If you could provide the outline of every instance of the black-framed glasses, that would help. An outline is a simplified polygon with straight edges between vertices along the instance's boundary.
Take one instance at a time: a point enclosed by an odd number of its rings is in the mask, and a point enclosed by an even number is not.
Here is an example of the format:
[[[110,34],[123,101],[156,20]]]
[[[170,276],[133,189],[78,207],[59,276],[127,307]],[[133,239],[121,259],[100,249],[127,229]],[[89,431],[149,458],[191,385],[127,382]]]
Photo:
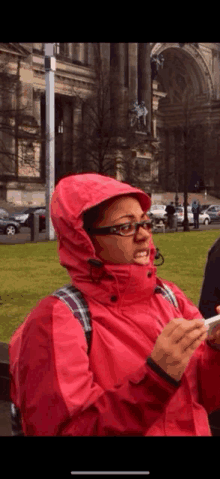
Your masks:
[[[92,228],[88,230],[88,233],[92,235],[108,235],[112,234],[115,235],[128,236],[132,236],[136,234],[136,233],[139,229],[141,227],[145,230],[150,231],[152,227],[152,221],[150,220],[144,220],[140,222],[135,222],[122,224],[108,227]]]

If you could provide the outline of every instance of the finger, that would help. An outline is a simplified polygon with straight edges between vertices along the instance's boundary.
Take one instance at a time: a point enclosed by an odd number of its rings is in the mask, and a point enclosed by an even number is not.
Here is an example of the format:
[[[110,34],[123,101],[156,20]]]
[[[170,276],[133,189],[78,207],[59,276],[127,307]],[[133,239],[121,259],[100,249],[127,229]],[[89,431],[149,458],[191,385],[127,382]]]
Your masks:
[[[205,339],[207,336],[207,332],[208,331],[204,330],[195,329],[183,337],[177,344],[177,345],[183,353],[192,345],[203,336],[204,336]]]
[[[198,337],[191,343],[188,346],[185,350],[184,353],[189,353],[189,351],[193,351],[192,352],[196,350],[199,345],[206,339],[207,339],[207,332],[206,332],[202,334]]]
[[[181,322],[180,320],[178,323],[178,327],[173,330],[169,334],[170,338],[173,342],[177,343],[183,339],[185,337],[195,331],[195,334],[202,334],[202,332],[206,332],[207,330],[205,324],[200,320],[184,320]]]
[[[216,308],[217,313],[220,314],[220,306],[219,304]]]
[[[167,336],[169,336],[178,328],[183,325],[184,325],[188,327],[190,326],[188,324],[189,322],[190,321],[183,318],[174,318],[168,323],[164,329],[164,333],[165,331],[167,334]],[[190,328],[193,329],[194,321],[197,321],[195,320],[191,320],[190,323],[191,323]]]
[[[175,318],[171,320],[170,321],[164,328],[161,334],[163,334],[163,336],[167,336],[167,337],[171,335],[176,328],[179,327],[179,323],[180,325],[183,320],[184,322],[184,319],[182,318]]]

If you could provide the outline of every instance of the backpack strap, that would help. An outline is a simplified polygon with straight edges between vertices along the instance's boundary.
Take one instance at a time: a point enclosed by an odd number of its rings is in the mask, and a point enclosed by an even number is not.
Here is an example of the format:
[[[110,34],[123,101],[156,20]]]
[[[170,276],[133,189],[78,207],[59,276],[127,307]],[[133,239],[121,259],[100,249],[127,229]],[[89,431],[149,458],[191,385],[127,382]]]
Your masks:
[[[74,315],[79,321],[84,331],[88,346],[88,354],[89,354],[91,343],[91,334],[92,330],[90,313],[86,302],[81,292],[71,284],[67,284],[52,293],[52,295],[60,299],[69,307],[71,311]],[[11,418],[12,432],[12,436],[24,436],[21,424],[21,415],[19,410],[12,402],[10,406]],[[168,300],[174,307],[178,308],[178,303],[174,294],[172,290],[165,284],[161,282],[161,285],[156,285],[154,292],[156,294],[162,294],[164,298]]]
[[[64,302],[69,308],[75,317],[77,318],[81,325],[85,334],[86,339],[88,346],[88,355],[90,351],[91,341],[91,330],[92,332],[90,312],[89,311],[88,306],[81,292],[71,284],[67,284],[52,293],[52,295],[58,298]]]
[[[81,292],[71,284],[67,284],[52,293],[52,295],[60,299],[69,307],[71,311],[74,315],[79,321],[84,331],[88,347],[88,354],[89,354],[91,343],[91,333],[92,329],[91,324],[91,319],[88,307],[86,302]],[[21,423],[21,417],[20,410],[11,401],[10,408],[11,422],[12,432],[12,436],[24,436]]]
[[[161,282],[161,285],[156,285],[154,292],[156,294],[162,294],[162,296],[166,299],[176,308],[178,308],[178,303],[175,295],[171,289],[168,285]]]

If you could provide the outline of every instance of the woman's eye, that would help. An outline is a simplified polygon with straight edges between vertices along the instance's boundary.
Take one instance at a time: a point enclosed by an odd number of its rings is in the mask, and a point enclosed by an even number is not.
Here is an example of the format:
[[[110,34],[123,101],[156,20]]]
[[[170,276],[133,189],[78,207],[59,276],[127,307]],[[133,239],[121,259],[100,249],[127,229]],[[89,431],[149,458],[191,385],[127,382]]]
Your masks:
[[[127,224],[120,226],[120,230],[126,232],[131,231],[132,229],[132,224],[128,223],[130,224]]]
[[[151,228],[151,222],[147,221],[143,223],[143,227],[144,229],[148,229]]]

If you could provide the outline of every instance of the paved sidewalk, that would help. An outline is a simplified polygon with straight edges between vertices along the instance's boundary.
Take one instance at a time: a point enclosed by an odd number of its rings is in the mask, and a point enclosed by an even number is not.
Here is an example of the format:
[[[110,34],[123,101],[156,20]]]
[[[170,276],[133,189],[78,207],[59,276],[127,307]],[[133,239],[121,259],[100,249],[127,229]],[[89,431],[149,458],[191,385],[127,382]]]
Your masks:
[[[1,400],[0,401],[0,437],[5,436],[11,436],[11,431],[10,412],[10,407],[9,402],[8,402]]]

